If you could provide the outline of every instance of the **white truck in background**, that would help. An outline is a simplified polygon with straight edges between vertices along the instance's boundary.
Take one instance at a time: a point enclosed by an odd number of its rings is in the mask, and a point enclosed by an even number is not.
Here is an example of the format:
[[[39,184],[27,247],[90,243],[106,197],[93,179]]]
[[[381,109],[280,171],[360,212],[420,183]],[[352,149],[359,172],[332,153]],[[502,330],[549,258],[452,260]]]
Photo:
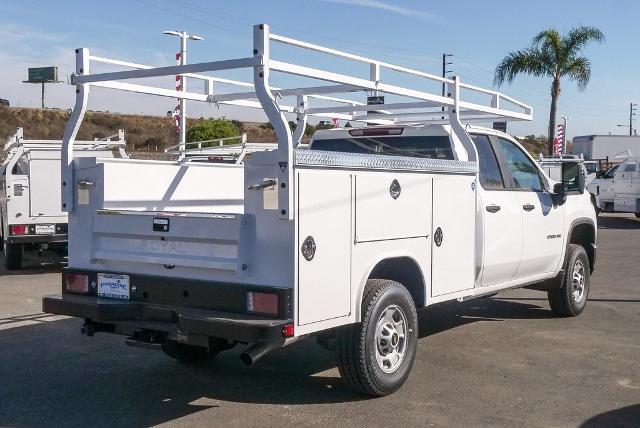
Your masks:
[[[128,345],[157,348],[182,362],[205,359],[241,343],[247,346],[240,359],[251,365],[271,351],[311,336],[335,352],[341,376],[352,389],[376,397],[396,391],[410,375],[419,336],[416,310],[444,301],[470,299],[517,287],[529,287],[547,292],[552,311],[561,316],[576,316],[584,310],[596,257],[596,220],[578,163],[564,163],[563,182],[551,181],[526,151],[509,135],[470,123],[532,119],[532,108],[500,93],[442,77],[273,34],[265,24],[254,26],[253,54],[245,58],[157,68],[94,56],[86,49],[76,50],[76,104],[65,132],[62,161],[62,208],[69,213],[69,265],[62,275],[62,293],[43,298],[43,311],[84,318],[83,332],[90,336],[98,332],[126,335]],[[277,149],[252,153],[243,163],[173,162],[73,157],[74,139],[84,115],[92,86],[170,97],[263,108],[277,135]],[[273,43],[349,60],[369,68],[369,76],[348,75],[270,58]],[[176,75],[205,80],[205,93],[178,92],[129,82],[133,79]],[[298,146],[309,115],[345,119],[357,127],[317,132],[306,150]],[[213,84],[232,81],[198,73],[250,68],[254,83],[236,82],[240,91],[213,93]],[[309,86],[273,89],[270,85],[272,73],[305,77]],[[390,70],[417,81],[416,87],[433,86],[432,91],[403,86],[380,76]],[[127,65],[135,69],[91,75],[91,62]],[[465,100],[462,91],[487,96],[486,105]],[[295,115],[299,132],[291,133],[286,115]],[[377,97],[375,105],[354,98],[368,93]],[[440,94],[440,84],[447,86],[447,97]],[[386,94],[393,102],[378,104]]]
[[[33,250],[41,253],[43,249],[67,246],[67,213],[62,211],[60,206],[61,190],[60,167],[62,140],[28,140],[24,138],[23,129],[19,127],[15,134],[9,138],[4,147],[4,160],[0,166],[0,217],[3,246],[4,264],[6,269],[12,270],[21,268],[24,250]],[[113,157],[113,149],[119,149],[121,156],[126,157],[124,135],[121,130],[119,133],[102,140],[76,142],[75,156],[80,157],[88,156]]]
[[[634,213],[637,218],[640,218],[640,157],[636,156],[632,156],[609,170],[600,178],[594,180],[587,185],[587,189],[591,195],[593,205],[597,213],[604,212]]]

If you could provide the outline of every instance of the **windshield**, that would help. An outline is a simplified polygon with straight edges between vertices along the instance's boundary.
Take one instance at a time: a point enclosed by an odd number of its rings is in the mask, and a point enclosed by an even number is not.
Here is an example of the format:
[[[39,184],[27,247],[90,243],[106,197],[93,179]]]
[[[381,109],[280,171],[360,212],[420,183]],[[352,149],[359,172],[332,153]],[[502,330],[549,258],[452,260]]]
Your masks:
[[[383,137],[368,137],[327,139],[315,140],[311,143],[310,150],[317,150],[354,153],[383,154],[383,155],[443,159],[453,160],[454,158],[450,141],[448,136],[387,136]]]
[[[614,178],[614,174],[617,169],[619,165],[615,165],[606,172],[603,176],[603,178],[609,179],[610,178]]]

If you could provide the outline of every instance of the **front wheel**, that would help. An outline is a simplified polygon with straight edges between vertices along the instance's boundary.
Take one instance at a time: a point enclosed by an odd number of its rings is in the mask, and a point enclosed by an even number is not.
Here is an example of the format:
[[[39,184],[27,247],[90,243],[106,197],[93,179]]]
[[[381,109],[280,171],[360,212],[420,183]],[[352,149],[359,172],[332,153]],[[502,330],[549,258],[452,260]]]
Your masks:
[[[336,355],[338,367],[342,378],[348,386],[357,391],[372,396],[382,396],[390,394],[400,388],[406,380],[411,370],[417,349],[418,329],[417,313],[411,296],[403,285],[395,281],[379,279],[369,279],[366,284],[362,307],[362,322],[340,328],[336,335]]]
[[[20,269],[22,265],[23,253],[23,244],[11,244],[4,240],[3,241],[3,252],[5,268],[8,270],[15,270]]]
[[[568,250],[568,260],[562,286],[560,289],[552,290],[548,291],[548,298],[551,309],[555,314],[561,316],[572,317],[580,315],[586,306],[590,285],[590,267],[588,258],[585,249],[580,245],[574,244],[570,244]]]

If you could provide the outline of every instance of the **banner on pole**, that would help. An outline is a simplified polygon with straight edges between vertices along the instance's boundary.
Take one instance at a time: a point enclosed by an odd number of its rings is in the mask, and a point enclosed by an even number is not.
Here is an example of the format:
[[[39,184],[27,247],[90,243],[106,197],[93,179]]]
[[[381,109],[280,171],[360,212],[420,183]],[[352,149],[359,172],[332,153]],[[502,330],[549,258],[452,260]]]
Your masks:
[[[557,133],[555,138],[554,139],[553,145],[554,151],[553,149],[554,154],[559,155],[560,155],[564,154],[565,138],[564,125],[560,124],[557,127]]]

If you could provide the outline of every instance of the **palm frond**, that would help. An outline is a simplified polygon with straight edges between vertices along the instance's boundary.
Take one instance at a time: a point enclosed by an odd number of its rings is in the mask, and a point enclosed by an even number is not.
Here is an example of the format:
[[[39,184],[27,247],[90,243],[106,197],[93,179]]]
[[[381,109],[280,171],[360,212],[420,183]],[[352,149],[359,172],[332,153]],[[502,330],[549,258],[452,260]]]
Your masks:
[[[494,76],[494,84],[498,86],[502,85],[505,81],[511,83],[518,74],[527,74],[535,76],[539,76],[550,75],[552,63],[548,53],[537,47],[532,47],[527,49],[509,53],[496,68]]]
[[[561,57],[562,53],[562,37],[558,30],[554,28],[550,28],[539,33],[533,38],[533,45],[538,46],[541,50],[546,51],[553,54],[557,63]]]
[[[569,77],[572,80],[576,81],[579,90],[583,91],[587,86],[591,76],[591,65],[589,60],[585,57],[573,57],[570,61],[566,63],[565,67],[562,74]]]
[[[571,55],[576,55],[590,42],[594,41],[600,43],[604,42],[605,37],[601,30],[595,27],[589,26],[580,26],[570,30],[563,40],[563,56],[568,57]]]

